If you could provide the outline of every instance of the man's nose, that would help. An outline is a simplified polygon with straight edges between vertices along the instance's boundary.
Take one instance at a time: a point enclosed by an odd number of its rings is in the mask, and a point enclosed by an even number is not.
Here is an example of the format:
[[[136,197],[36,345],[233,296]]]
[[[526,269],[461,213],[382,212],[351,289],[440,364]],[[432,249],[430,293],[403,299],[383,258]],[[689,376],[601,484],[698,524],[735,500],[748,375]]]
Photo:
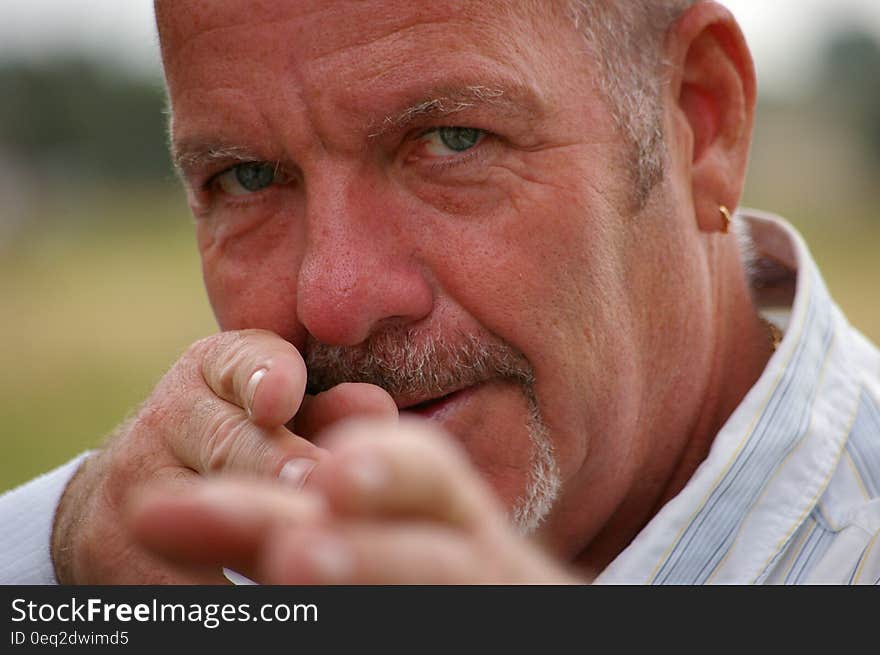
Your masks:
[[[430,314],[433,304],[433,292],[416,253],[418,249],[405,225],[407,218],[402,202],[393,200],[393,192],[378,181],[337,177],[322,181],[322,185],[310,188],[307,198],[307,243],[298,278],[297,308],[299,320],[308,332],[319,341],[332,345],[357,345],[382,326],[415,322]]]

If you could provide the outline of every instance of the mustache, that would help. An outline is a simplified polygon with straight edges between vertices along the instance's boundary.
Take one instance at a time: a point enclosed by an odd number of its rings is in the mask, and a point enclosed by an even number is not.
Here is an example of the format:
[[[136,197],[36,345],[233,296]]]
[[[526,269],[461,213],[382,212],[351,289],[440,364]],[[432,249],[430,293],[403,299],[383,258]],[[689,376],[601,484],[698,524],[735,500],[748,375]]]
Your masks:
[[[495,378],[514,380],[528,388],[534,383],[533,371],[526,357],[514,347],[489,333],[478,334],[458,332],[448,335],[403,326],[387,327],[356,346],[332,346],[313,340],[307,342],[304,355],[308,373],[307,393],[316,394],[346,382],[368,383],[381,387],[394,397],[420,395],[437,396]]]

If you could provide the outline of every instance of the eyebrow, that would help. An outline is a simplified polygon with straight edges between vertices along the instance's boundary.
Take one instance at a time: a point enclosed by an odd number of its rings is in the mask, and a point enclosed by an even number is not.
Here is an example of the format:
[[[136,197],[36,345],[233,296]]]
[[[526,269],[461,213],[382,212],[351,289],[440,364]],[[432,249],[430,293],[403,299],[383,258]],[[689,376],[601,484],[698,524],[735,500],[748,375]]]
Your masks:
[[[259,156],[244,147],[214,143],[204,139],[196,138],[194,139],[186,139],[178,143],[172,141],[172,148],[171,157],[173,165],[179,176],[186,181],[189,175],[194,171],[218,162],[237,161],[246,162],[262,160]]]
[[[392,130],[403,130],[416,121],[440,118],[483,106],[490,106],[507,114],[533,116],[542,112],[543,104],[532,90],[524,86],[505,87],[497,85],[469,85],[464,87],[454,88],[436,89],[426,94],[423,99],[409,105],[397,112],[388,115],[378,123],[370,126],[369,138],[376,138]]]

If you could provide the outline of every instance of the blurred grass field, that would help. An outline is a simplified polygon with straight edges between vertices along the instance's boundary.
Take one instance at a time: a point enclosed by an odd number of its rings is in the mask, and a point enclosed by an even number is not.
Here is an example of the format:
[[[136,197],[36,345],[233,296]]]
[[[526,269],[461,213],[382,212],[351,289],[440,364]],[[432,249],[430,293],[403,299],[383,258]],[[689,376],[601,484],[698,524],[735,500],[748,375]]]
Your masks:
[[[54,214],[47,227],[31,230],[17,238],[13,252],[8,243],[0,253],[0,304],[5,319],[0,323],[0,365],[5,374],[0,378],[0,421],[3,456],[0,460],[0,488],[8,488],[102,441],[104,436],[145,398],[151,388],[189,343],[216,330],[202,286],[191,221],[180,193],[148,192],[87,199],[78,207],[49,207]]]
[[[9,488],[59,464],[84,449],[93,447],[146,397],[152,387],[190,342],[217,330],[202,285],[192,226],[181,191],[154,191],[103,193],[69,202],[50,201],[13,242],[0,243],[0,306],[3,316],[0,326],[0,364],[4,373],[0,380],[0,489]],[[880,342],[880,218],[861,215],[836,216],[833,223],[810,217],[803,223],[790,215],[807,238],[833,293],[853,323],[874,340]],[[764,206],[772,210],[798,209]]]

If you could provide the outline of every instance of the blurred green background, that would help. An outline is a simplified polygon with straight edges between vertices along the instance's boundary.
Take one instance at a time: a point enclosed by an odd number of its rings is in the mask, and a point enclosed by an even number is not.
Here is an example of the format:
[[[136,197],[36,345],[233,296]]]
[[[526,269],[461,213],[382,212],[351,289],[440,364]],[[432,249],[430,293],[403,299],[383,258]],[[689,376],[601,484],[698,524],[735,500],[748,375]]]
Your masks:
[[[0,61],[0,365],[0,490],[9,488],[95,445],[138,404],[189,343],[216,330],[202,286],[191,220],[165,154],[162,82],[156,67],[139,70],[115,66],[105,57],[67,54],[30,60],[26,57]],[[795,95],[763,87],[745,204],[771,210],[789,217],[805,235],[834,295],[854,324],[875,341],[880,339],[880,44],[873,33],[849,28],[830,32],[819,47],[811,74]]]

